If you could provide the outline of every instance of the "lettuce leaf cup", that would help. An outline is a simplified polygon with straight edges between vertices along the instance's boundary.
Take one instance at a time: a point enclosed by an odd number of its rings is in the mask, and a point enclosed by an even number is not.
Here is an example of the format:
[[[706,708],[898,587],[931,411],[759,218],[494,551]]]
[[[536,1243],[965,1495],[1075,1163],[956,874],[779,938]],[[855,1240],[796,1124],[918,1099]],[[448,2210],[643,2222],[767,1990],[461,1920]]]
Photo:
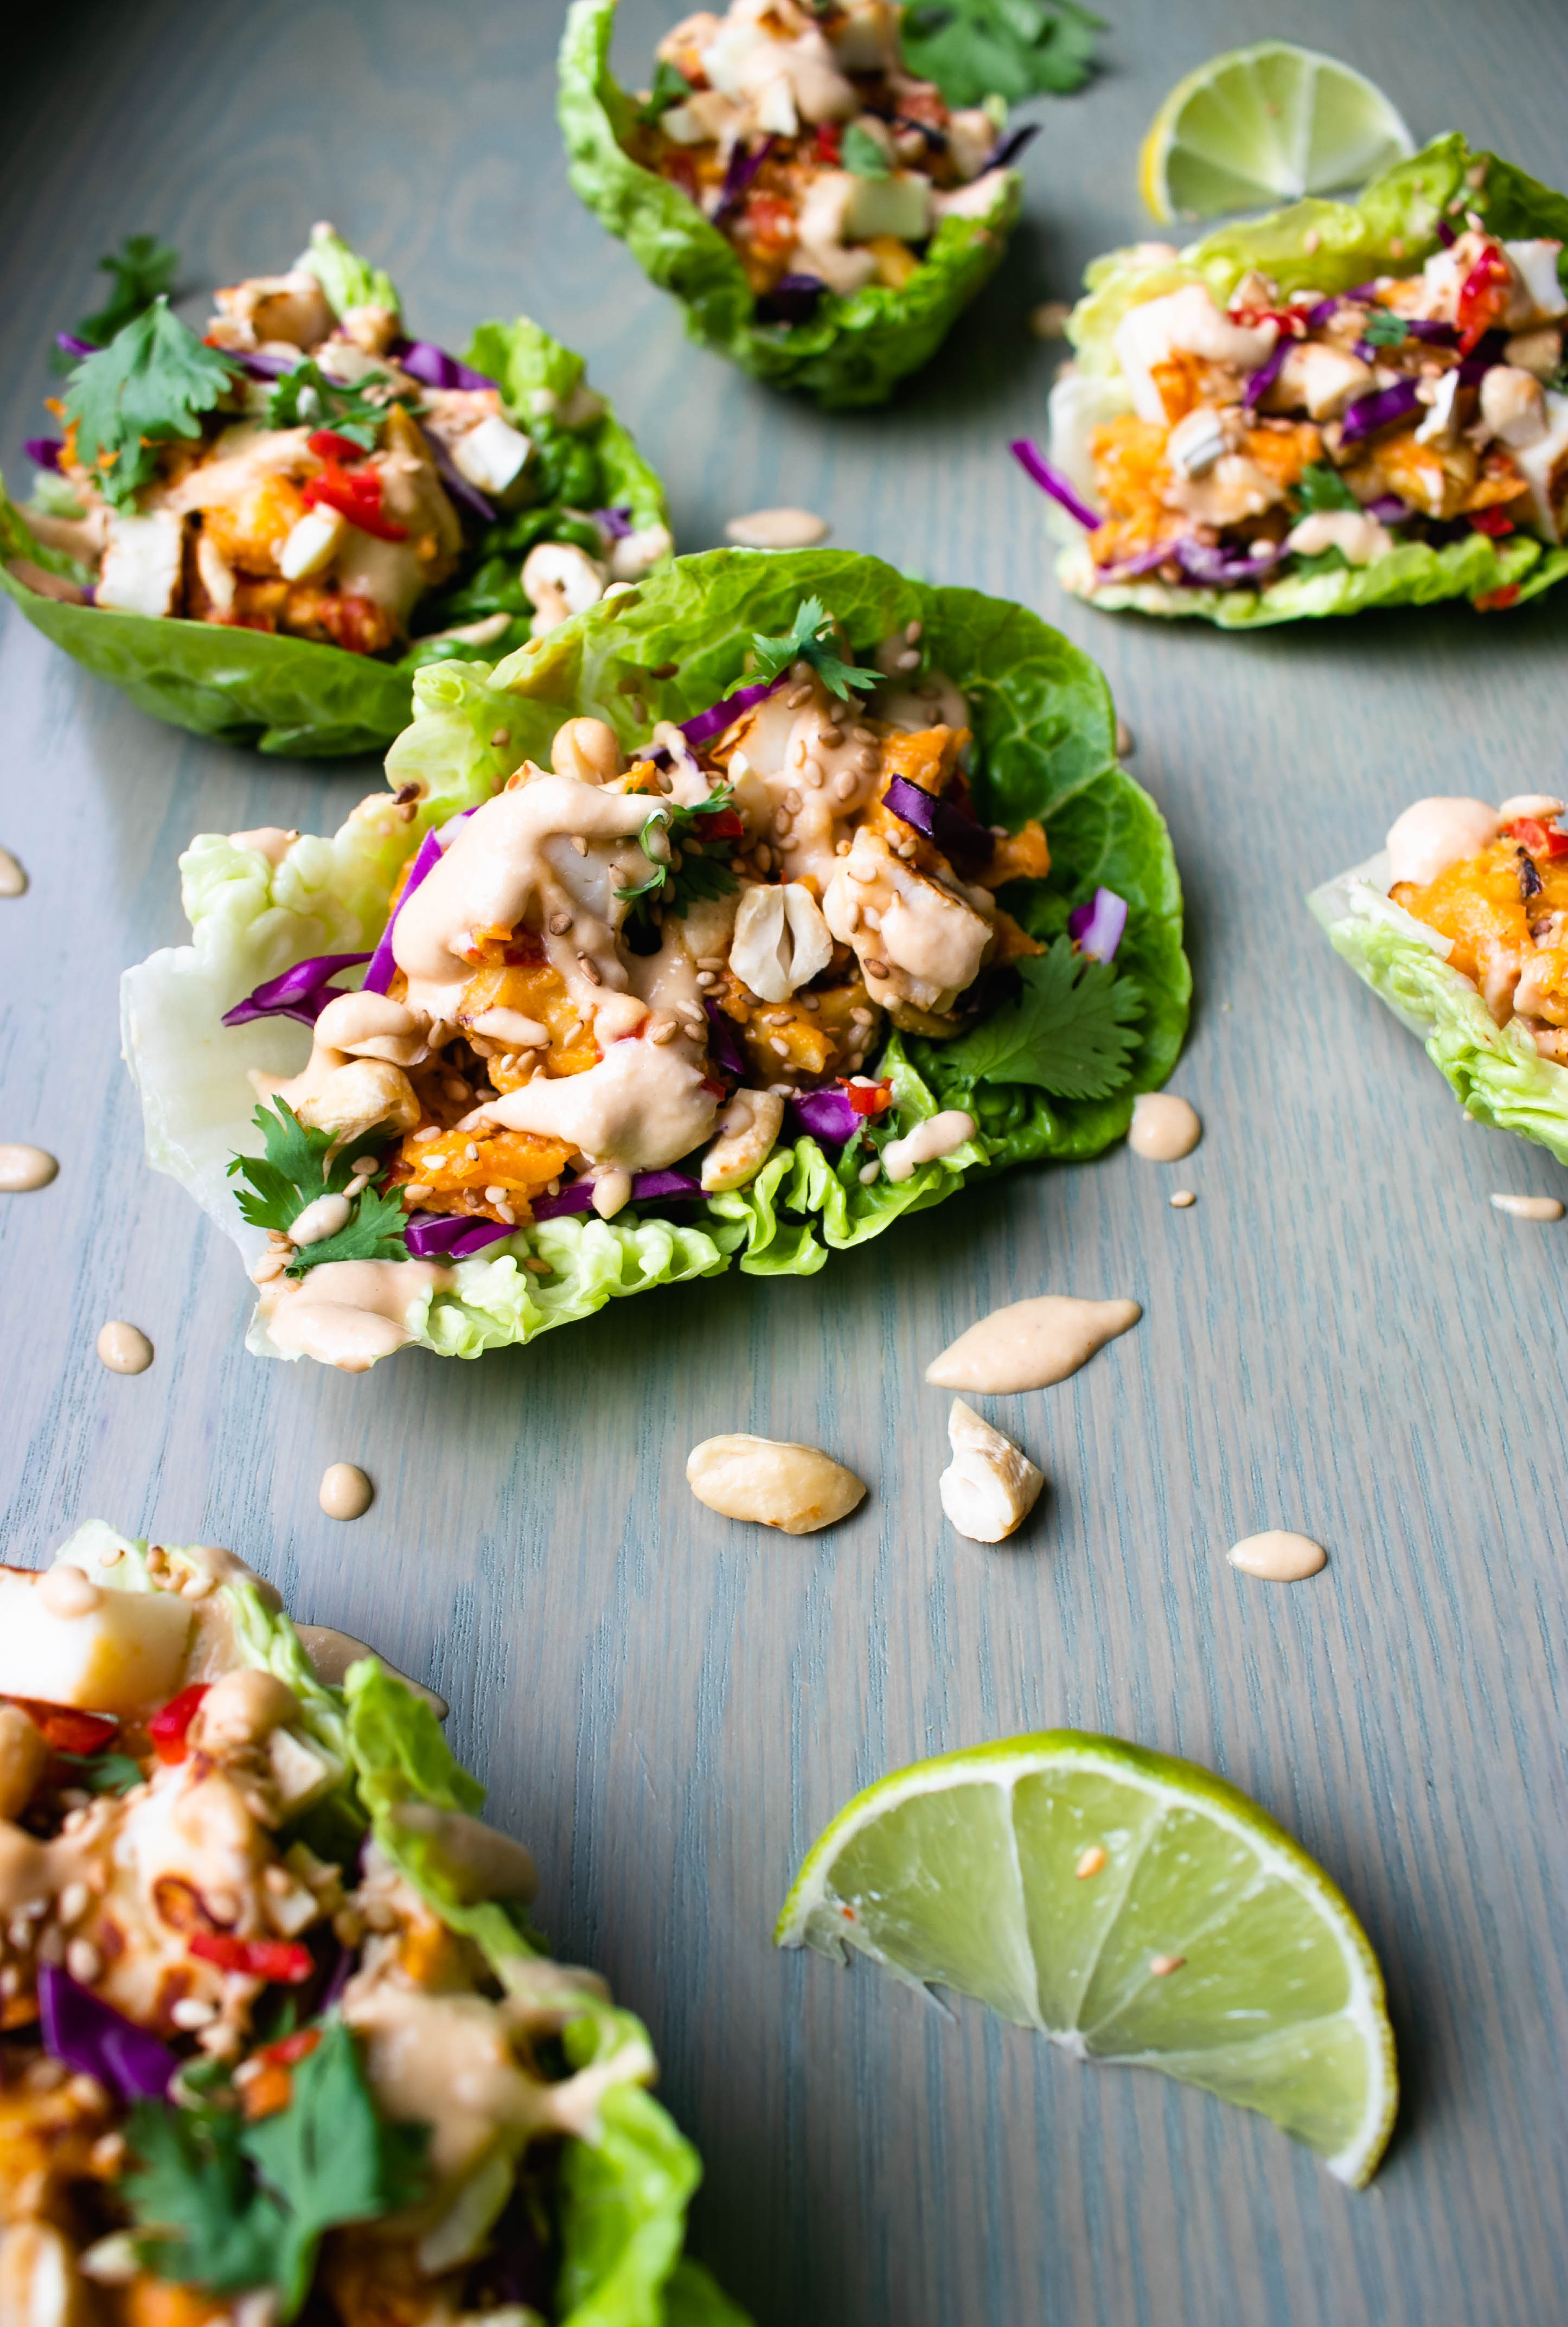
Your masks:
[[[8,2320],[462,2320],[506,2327],[745,2327],[743,2315],[681,2247],[700,2161],[647,2089],[657,2068],[646,2032],[591,1973],[554,1964],[527,1915],[537,1883],[527,1851],[479,1819],[485,1791],[445,1744],[435,1700],[341,1633],[291,1624],[271,1587],[226,1550],[150,1545],[89,1521],[42,1571],[0,1567],[0,1892],[4,1892],[0,2283]]]
[[[660,44],[652,89],[630,98],[617,86],[609,65],[617,0],[573,0],[560,54],[558,109],[574,189],[657,284],[682,302],[690,334],[770,385],[808,394],[830,408],[882,402],[898,379],[926,363],[997,265],[1022,203],[1022,176],[1008,164],[1031,131],[1001,136],[1004,107],[950,109],[933,83],[917,79],[901,59],[897,10],[871,0],[817,9],[734,0],[724,17],[687,16]]]
[[[1103,610],[1195,617],[1237,628],[1463,597],[1482,611],[1503,611],[1541,594],[1568,573],[1568,373],[1563,368],[1565,197],[1451,134],[1383,173],[1352,203],[1308,199],[1253,222],[1222,227],[1182,250],[1143,243],[1096,262],[1068,328],[1076,353],[1052,388],[1048,453],[1023,440],[1013,450],[1050,500],[1062,584]]]
[[[1495,807],[1477,799],[1436,798],[1416,801],[1391,827],[1383,852],[1311,892],[1307,903],[1336,949],[1419,1038],[1470,1118],[1529,1137],[1568,1164],[1568,834],[1559,827],[1563,803],[1547,795],[1519,795]]]
[[[138,237],[117,265],[131,293],[95,319],[106,340],[61,334],[73,362],[59,436],[29,441],[39,472],[33,501],[17,507],[0,486],[0,584],[34,626],[155,717],[267,752],[331,757],[384,749],[410,719],[415,669],[484,650],[499,657],[668,557],[673,549],[662,486],[606,403],[585,385],[583,361],[527,319],[481,324],[462,360],[406,334],[397,287],[321,225],[293,270],[219,290],[217,312],[200,340],[166,305],[175,254],[152,274],[129,265]]]
[[[805,1275],[986,1173],[1031,1159],[1093,1157],[1126,1131],[1135,1095],[1165,1080],[1181,1045],[1190,993],[1177,874],[1163,820],[1115,760],[1115,719],[1104,677],[1081,652],[1017,605],[911,581],[871,557],[824,550],[689,556],[494,667],[450,663],[415,676],[416,716],[387,757],[388,783],[328,839],[274,832],[200,836],[181,862],[193,945],[156,954],[124,979],[124,1051],[142,1093],[149,1159],[183,1182],[241,1248],[262,1295],[248,1346],[359,1369],[409,1343],[461,1357],[534,1336],[649,1286],[723,1272]]]

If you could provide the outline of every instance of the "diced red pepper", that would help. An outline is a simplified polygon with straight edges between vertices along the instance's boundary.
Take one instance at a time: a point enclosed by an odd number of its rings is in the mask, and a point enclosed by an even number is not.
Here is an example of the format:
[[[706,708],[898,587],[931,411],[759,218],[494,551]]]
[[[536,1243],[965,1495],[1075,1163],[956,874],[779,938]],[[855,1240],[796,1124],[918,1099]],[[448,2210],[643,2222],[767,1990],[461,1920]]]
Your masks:
[[[1265,322],[1273,322],[1283,335],[1293,338],[1304,338],[1307,332],[1305,314],[1302,309],[1271,309],[1265,307],[1246,307],[1229,311],[1230,320],[1247,328],[1258,329]]]
[[[742,818],[732,807],[702,817],[697,829],[704,840],[734,839],[744,836],[745,827]]]
[[[815,136],[815,160],[826,165],[835,167],[840,166],[842,151],[842,126],[835,123],[824,123],[817,126]]]
[[[321,2030],[316,2027],[308,2027],[297,2031],[262,2048],[255,2057],[266,2061],[286,2067],[294,2065],[314,2051],[321,2041]]]
[[[1507,518],[1501,507],[1495,504],[1483,509],[1469,512],[1470,521],[1473,528],[1494,538],[1506,537],[1517,529],[1513,520]]]
[[[1493,591],[1482,593],[1473,600],[1472,604],[1478,612],[1507,611],[1517,603],[1520,595],[1520,586],[1517,584],[1507,584]]]
[[[1532,857],[1541,856],[1552,859],[1568,855],[1568,834],[1535,818],[1524,817],[1513,820],[1503,828],[1507,836],[1522,846]]]
[[[366,457],[366,449],[354,440],[330,429],[322,428],[313,433],[308,439],[309,450],[322,461],[337,463],[359,462]]]
[[[167,1765],[183,1762],[189,1752],[188,1731],[207,1692],[207,1684],[195,1684],[180,1692],[155,1714],[148,1723],[148,1730],[157,1758]]]
[[[1457,302],[1457,318],[1461,330],[1461,354],[1468,356],[1484,335],[1498,322],[1506,306],[1512,276],[1507,259],[1498,246],[1488,243],[1461,285]]]
[[[887,1110],[891,1103],[891,1080],[874,1084],[844,1081],[841,1085],[854,1112],[862,1117],[874,1117]]]
[[[89,1757],[107,1748],[119,1724],[114,1717],[90,1714],[38,1700],[13,1697],[4,1700],[16,1705],[26,1714],[55,1752]]]
[[[188,1952],[226,1972],[238,1972],[269,1982],[299,1985],[312,1977],[316,1965],[309,1949],[297,1941],[240,1939],[229,1932],[195,1932],[189,1938]]]
[[[406,540],[408,529],[382,513],[382,485],[379,472],[369,466],[349,472],[331,463],[305,483],[302,495],[308,508],[323,504],[335,509],[362,531],[387,541]]]

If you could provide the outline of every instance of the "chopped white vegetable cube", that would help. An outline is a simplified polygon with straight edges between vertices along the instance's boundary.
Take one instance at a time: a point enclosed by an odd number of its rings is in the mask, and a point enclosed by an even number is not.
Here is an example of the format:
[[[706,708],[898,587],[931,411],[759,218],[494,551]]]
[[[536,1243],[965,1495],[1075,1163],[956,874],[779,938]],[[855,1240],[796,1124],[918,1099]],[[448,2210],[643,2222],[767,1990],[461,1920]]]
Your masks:
[[[184,519],[172,510],[161,509],[141,514],[109,511],[107,520],[107,540],[95,595],[98,606],[150,616],[166,616],[173,609],[181,577]]]
[[[308,510],[292,528],[278,556],[279,571],[287,581],[295,582],[314,578],[330,565],[347,529],[347,521],[337,510],[322,506]]]
[[[860,242],[888,236],[905,241],[923,240],[930,229],[930,180],[914,172],[901,172],[876,178],[854,176],[845,212],[845,238]]]
[[[466,481],[483,492],[498,496],[505,492],[521,472],[532,453],[531,440],[498,415],[491,414],[455,442],[451,450],[454,465]]]
[[[40,1574],[14,1568],[0,1568],[0,1694],[123,1716],[144,1711],[174,1695],[182,1685],[192,1621],[190,1604],[173,1592],[139,1593],[102,1589],[78,1568],[61,1565]]]
[[[1531,322],[1545,322],[1568,313],[1568,297],[1564,296],[1559,276],[1560,241],[1546,239],[1506,241],[1502,247],[1519,281],[1522,295],[1516,292],[1506,319],[1514,329]]]

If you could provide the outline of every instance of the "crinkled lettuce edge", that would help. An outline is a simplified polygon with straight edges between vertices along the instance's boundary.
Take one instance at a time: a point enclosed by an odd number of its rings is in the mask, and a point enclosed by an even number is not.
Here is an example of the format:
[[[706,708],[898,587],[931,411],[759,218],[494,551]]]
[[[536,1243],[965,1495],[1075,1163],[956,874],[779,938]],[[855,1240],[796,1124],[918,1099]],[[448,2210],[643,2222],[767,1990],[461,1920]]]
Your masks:
[[[613,80],[609,61],[617,0],[573,0],[560,50],[558,111],[573,189],[611,233],[624,241],[649,279],[682,303],[691,335],[771,386],[811,395],[830,409],[882,402],[899,378],[924,365],[996,266],[1022,205],[1022,180],[1017,171],[1001,171],[991,205],[978,216],[950,216],[941,221],[919,266],[901,290],[875,284],[843,299],[827,294],[811,322],[791,326],[756,323],[753,294],[738,257],[723,236],[678,189],[634,162],[622,147],[633,117],[630,101]]]
[[[1383,892],[1387,860],[1379,857],[1318,888],[1306,902],[1337,952],[1418,1037],[1469,1117],[1490,1126],[1517,1133],[1548,1149],[1559,1162],[1568,1164],[1568,1070],[1540,1055],[1527,1031],[1517,1019],[1499,1029],[1474,984],[1446,960],[1447,941],[1394,906]]]
[[[1132,611],[1164,619],[1205,619],[1224,629],[1259,629],[1289,621],[1351,615],[1377,608],[1420,606],[1462,599],[1473,605],[1499,591],[1514,590],[1507,609],[1528,603],[1568,575],[1568,551],[1519,534],[1498,542],[1479,532],[1437,547],[1423,543],[1405,543],[1364,566],[1288,575],[1262,591],[1215,589],[1145,580],[1100,582],[1086,541],[1074,543],[1060,552],[1056,575],[1062,588],[1105,612]]]

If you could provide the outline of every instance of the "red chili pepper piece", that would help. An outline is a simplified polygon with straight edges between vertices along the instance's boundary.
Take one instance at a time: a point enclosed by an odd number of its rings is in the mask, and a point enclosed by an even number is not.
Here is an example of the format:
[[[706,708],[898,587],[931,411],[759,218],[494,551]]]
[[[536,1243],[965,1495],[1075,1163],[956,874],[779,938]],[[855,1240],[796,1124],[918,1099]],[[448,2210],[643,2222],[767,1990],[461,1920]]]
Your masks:
[[[386,541],[400,541],[407,538],[407,528],[381,513],[382,485],[378,471],[367,467],[349,472],[331,463],[304,484],[303,497],[308,508],[324,504],[333,509],[359,529]]]
[[[823,123],[817,127],[815,137],[815,159],[820,163],[835,167],[840,164],[842,149],[842,130],[837,123]]]
[[[745,828],[742,819],[733,808],[727,808],[703,816],[697,828],[703,839],[732,839],[744,836]]]
[[[271,1982],[297,1985],[311,1977],[315,1968],[314,1958],[303,1943],[293,1941],[245,1939],[228,1933],[196,1932],[188,1940],[188,1952],[228,1972],[236,1972]]]
[[[1466,276],[1458,295],[1457,316],[1461,333],[1460,344],[1461,355],[1469,355],[1489,330],[1498,322],[1506,305],[1512,276],[1507,259],[1497,246],[1489,243]]]
[[[1536,818],[1526,817],[1515,819],[1503,828],[1507,836],[1522,846],[1531,856],[1544,856],[1549,859],[1568,855],[1568,834]]]
[[[180,1692],[154,1715],[147,1725],[156,1756],[163,1763],[177,1764],[188,1757],[188,1730],[207,1691],[206,1684],[195,1684]]]
[[[26,1713],[54,1751],[86,1757],[103,1751],[112,1740],[118,1725],[115,1717],[93,1715],[44,1702],[13,1696],[4,1701],[14,1704]]]
[[[331,463],[352,463],[364,460],[367,450],[354,440],[330,429],[323,428],[313,432],[308,439],[309,449],[322,460]]]
[[[890,1080],[873,1085],[846,1082],[841,1084],[853,1111],[861,1117],[873,1117],[885,1111],[891,1103],[891,1086]]]
[[[262,2048],[256,2058],[286,2067],[294,2065],[314,2051],[321,2041],[321,2029],[308,2026]]]
[[[1507,518],[1500,506],[1493,505],[1484,509],[1469,512],[1470,521],[1473,528],[1492,537],[1501,537],[1508,535],[1517,529],[1513,520]]]
[[[1478,612],[1507,611],[1517,603],[1520,595],[1520,584],[1507,584],[1493,591],[1480,594],[1471,602]]]
[[[1247,328],[1257,329],[1266,322],[1274,322],[1282,334],[1293,338],[1304,338],[1307,331],[1305,316],[1301,309],[1271,309],[1265,307],[1246,307],[1230,311],[1230,320]]]

